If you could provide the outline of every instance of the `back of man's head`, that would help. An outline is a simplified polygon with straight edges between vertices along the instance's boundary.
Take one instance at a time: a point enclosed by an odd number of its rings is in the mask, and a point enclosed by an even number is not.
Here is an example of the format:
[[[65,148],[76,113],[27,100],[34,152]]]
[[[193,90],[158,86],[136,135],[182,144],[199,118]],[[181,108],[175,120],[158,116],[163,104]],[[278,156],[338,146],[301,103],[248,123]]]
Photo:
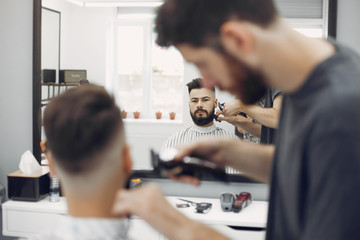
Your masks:
[[[193,89],[198,89],[205,88],[202,85],[202,83],[203,79],[201,78],[196,78],[194,79],[186,85],[188,87],[188,91],[189,95],[190,93]],[[209,89],[212,90],[215,94],[215,88],[211,88],[213,89]]]
[[[272,0],[197,0],[167,0],[159,9],[156,21],[156,30],[158,34],[157,44],[161,46],[168,46],[186,43],[196,46],[208,46],[216,48],[220,47],[219,44],[219,34],[220,28],[226,21],[233,20],[238,20],[247,21],[258,25],[262,27],[266,27],[270,25],[276,17],[277,13],[274,4]]]
[[[51,101],[46,108],[44,115],[44,120],[45,132],[47,139],[47,147],[51,154],[57,173],[71,191],[82,191],[78,188],[84,188],[86,184],[96,188],[95,184],[101,186],[101,181],[106,179],[106,175],[111,176],[115,168],[117,170],[120,163],[125,140],[122,120],[120,110],[115,104],[114,100],[106,91],[103,87],[91,85],[83,85],[76,88],[71,89],[62,94]],[[85,189],[84,192],[89,191]]]

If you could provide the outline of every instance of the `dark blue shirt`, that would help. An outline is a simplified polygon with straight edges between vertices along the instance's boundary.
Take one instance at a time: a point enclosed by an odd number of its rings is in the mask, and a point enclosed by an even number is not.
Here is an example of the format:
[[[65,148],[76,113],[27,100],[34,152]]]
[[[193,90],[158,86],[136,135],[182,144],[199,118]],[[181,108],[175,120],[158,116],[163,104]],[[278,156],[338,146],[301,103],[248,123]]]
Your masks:
[[[316,67],[301,88],[293,94],[284,94],[275,152],[271,185],[267,235],[267,240],[343,240],[360,239],[360,125],[360,57],[353,51],[341,45],[333,43],[336,48],[336,53]]]

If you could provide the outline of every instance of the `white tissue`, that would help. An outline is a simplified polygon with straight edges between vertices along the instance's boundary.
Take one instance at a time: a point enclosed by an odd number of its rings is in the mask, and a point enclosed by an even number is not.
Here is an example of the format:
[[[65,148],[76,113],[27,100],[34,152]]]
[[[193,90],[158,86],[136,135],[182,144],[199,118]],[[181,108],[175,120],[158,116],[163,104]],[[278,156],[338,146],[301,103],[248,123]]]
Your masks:
[[[28,149],[27,151],[22,154],[21,159],[19,165],[19,169],[25,174],[30,175],[32,174],[41,172],[42,170],[41,166],[39,164],[33,155]]]

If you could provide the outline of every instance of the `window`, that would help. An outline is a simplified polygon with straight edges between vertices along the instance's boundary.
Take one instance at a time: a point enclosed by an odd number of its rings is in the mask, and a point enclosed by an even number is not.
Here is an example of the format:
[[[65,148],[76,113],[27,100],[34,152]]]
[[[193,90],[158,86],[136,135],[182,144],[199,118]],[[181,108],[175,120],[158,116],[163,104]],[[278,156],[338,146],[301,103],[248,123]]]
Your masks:
[[[155,112],[161,111],[167,118],[169,112],[176,112],[178,117],[182,115],[183,94],[184,84],[183,78],[184,70],[184,61],[181,55],[175,48],[163,49],[159,48],[155,43],[156,35],[153,30],[154,28],[154,9],[147,7],[139,8],[123,7],[119,7],[117,13],[116,42],[117,49],[116,64],[116,72],[114,92],[121,108],[129,112],[129,116],[132,116],[131,112],[137,111],[141,111],[141,118],[151,119],[155,118]],[[295,0],[291,1],[283,0],[275,0],[278,9],[281,15],[294,29],[307,36],[312,37],[327,37],[328,11],[329,0]]]
[[[152,103],[151,107],[153,113],[154,112],[160,111],[165,113],[169,112],[173,112],[177,113],[182,114],[183,104],[183,98],[182,94],[183,84],[184,61],[179,51],[172,47],[168,49],[163,49],[158,46],[153,41],[152,48],[152,80],[151,97]],[[154,39],[156,39],[154,34]]]
[[[153,15],[145,14],[122,14],[118,16],[117,35],[117,70],[118,98],[121,108],[129,112],[141,111],[141,118],[155,119],[155,112],[162,111],[164,118],[169,118],[169,112],[175,112],[178,116],[182,116],[184,60],[178,50],[172,47],[168,49],[162,49],[155,44],[156,36],[154,32],[154,19]]]
[[[276,4],[281,16],[297,31],[309,37],[320,38],[327,38],[328,32],[327,33],[328,23],[328,14],[329,0],[295,0],[291,1],[283,0],[275,0]]]
[[[142,26],[118,26],[118,45],[117,43],[118,51],[118,73],[119,95],[122,108],[128,111],[143,111],[143,87],[144,65],[144,30]]]

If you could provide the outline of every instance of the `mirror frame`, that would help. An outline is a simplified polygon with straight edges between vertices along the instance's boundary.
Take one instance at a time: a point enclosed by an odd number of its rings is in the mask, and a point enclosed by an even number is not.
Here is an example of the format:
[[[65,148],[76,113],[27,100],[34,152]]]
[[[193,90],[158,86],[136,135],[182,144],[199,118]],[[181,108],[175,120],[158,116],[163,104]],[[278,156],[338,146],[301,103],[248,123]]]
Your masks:
[[[329,0],[328,13],[328,37],[333,37],[331,38],[336,39],[337,35],[337,14],[338,4],[338,0]]]
[[[33,0],[33,85],[32,83],[33,89],[33,130],[33,154],[38,161],[41,162],[41,151],[40,147],[41,135],[41,127],[42,123],[41,116],[41,24],[42,4],[42,0]],[[337,31],[337,10],[338,0],[329,0],[328,19],[328,36],[336,39]]]
[[[33,144],[32,142],[33,148],[33,154],[40,164],[41,158],[41,150],[40,146],[41,136],[41,121],[42,123],[41,116],[41,18],[42,0],[33,0],[33,67],[33,85],[32,83],[33,89],[32,91],[33,95],[33,124],[32,122],[33,130]]]

